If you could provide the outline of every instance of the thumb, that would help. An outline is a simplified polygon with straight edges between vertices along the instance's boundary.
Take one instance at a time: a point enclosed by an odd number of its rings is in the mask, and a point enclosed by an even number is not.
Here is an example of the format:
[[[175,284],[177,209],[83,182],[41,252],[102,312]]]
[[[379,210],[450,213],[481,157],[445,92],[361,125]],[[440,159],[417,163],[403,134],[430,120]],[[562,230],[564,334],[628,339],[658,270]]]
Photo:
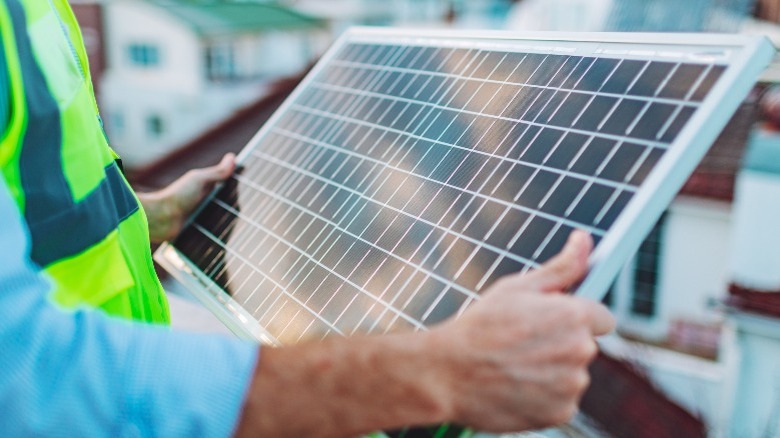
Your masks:
[[[524,282],[529,289],[547,292],[557,292],[566,290],[584,278],[588,269],[588,257],[593,248],[593,240],[587,232],[577,230],[570,235],[564,248],[560,253],[536,270],[525,275]]]
[[[609,333],[615,329],[616,322],[614,317],[607,307],[600,303],[585,298],[575,297],[573,298],[579,301],[586,310],[587,314],[587,319],[591,333],[595,336],[602,336]]]
[[[199,176],[203,183],[213,183],[222,181],[228,178],[234,173],[236,166],[236,156],[232,153],[227,153],[222,159],[219,164],[209,167],[201,169]]]

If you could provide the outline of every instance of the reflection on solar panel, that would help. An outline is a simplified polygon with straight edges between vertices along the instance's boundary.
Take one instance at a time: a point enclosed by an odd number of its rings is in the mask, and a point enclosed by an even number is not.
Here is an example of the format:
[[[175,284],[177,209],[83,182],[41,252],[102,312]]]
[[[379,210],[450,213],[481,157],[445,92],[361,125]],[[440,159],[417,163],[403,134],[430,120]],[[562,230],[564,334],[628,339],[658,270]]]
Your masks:
[[[767,42],[759,39],[686,36],[687,45],[674,44],[683,37],[581,35],[576,37],[477,35],[361,29],[348,33],[329,53],[241,155],[242,170],[210,200],[176,241],[158,251],[158,260],[187,285],[236,332],[271,343],[291,343],[328,336],[422,329],[463,311],[500,276],[533,269],[560,250],[570,232],[578,227],[591,232],[597,244],[589,276],[576,293],[599,298],[737,107],[773,53]]]
[[[339,42],[241,155],[243,169],[212,198],[178,239],[158,252],[158,259],[199,294],[234,330],[277,344],[335,335],[423,328],[462,311],[501,275],[533,269],[560,250],[570,232],[578,227],[592,233],[597,243],[592,271],[578,293],[598,298],[733,113],[772,54],[767,43],[759,39],[686,36],[687,45],[675,44],[681,36],[584,36],[573,37],[447,34],[365,29],[352,31]]]

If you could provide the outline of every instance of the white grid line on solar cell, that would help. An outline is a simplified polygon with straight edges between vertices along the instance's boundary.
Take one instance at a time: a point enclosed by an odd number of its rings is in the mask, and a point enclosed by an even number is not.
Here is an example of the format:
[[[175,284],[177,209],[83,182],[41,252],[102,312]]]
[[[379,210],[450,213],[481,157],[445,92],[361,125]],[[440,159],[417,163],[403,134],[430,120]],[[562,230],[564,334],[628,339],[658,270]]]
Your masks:
[[[291,208],[296,208],[301,210],[301,212],[328,223],[334,227],[334,231],[339,231],[352,237],[357,240],[362,241],[390,256],[407,263],[410,266],[423,271],[425,270],[423,266],[409,262],[392,253],[376,245],[376,243],[362,237],[349,232],[346,228],[349,224],[342,226],[329,220],[310,210],[304,208],[288,200],[269,190],[259,186],[238,175],[237,180],[280,201],[289,204]],[[533,262],[508,252],[504,249],[493,247],[487,244],[483,244],[479,241],[447,229],[439,227],[441,229],[460,239],[467,240],[491,250],[499,254],[516,260],[525,264],[532,264]],[[433,277],[469,296],[476,296],[473,292],[449,281],[449,280],[433,274]],[[403,214],[406,213],[383,204],[381,206]],[[438,225],[421,220],[431,226],[438,227]],[[240,213],[236,212],[236,216],[243,217]],[[358,193],[355,193],[360,196],[364,196]],[[365,199],[373,201],[369,198]]]
[[[468,110],[390,95],[372,92],[362,91],[347,87],[315,82],[311,86],[315,88],[365,97],[375,97],[400,102],[422,104],[436,109],[457,111],[461,113],[493,119],[527,124],[527,125],[553,129],[586,135],[593,135],[608,139],[625,140],[651,147],[664,148],[668,147],[663,142],[646,140],[627,135],[623,136],[574,128],[579,119],[575,119],[569,127],[550,125],[532,120],[527,120],[522,118],[514,118]],[[625,97],[616,95],[617,100],[602,121],[599,129],[606,123]],[[697,105],[689,103],[683,105],[675,101],[671,102],[678,108],[675,115],[685,108],[695,109]],[[632,121],[631,129],[626,132],[631,133],[636,124],[640,122],[640,115]],[[581,111],[580,116],[587,112],[588,108],[593,101],[591,100]],[[666,103],[659,100],[647,99],[645,103]],[[605,94],[594,92],[591,97],[603,96],[612,97]],[[667,121],[667,127],[674,122],[674,116]],[[662,138],[665,131],[659,131],[658,139]],[[549,88],[539,86],[534,88],[553,90]],[[642,100],[632,96],[630,100]],[[554,113],[549,116],[554,117]]]
[[[419,322],[405,315],[399,310],[363,289],[362,286],[352,283],[352,281],[333,270],[316,259],[310,258],[316,264],[320,266],[332,274],[342,279],[345,283],[353,286],[370,298],[385,306],[388,309],[403,317],[412,324],[422,326]],[[278,235],[268,228],[243,215],[231,207],[217,200],[217,204],[237,217],[245,220],[259,229],[265,231],[268,235],[277,239],[280,243],[288,245],[292,251],[293,250],[305,256],[306,251],[287,241],[282,237]],[[301,306],[324,322],[329,323],[326,319],[322,318],[319,313],[308,308],[305,303],[298,300],[293,293],[285,291],[287,289],[269,277],[266,277],[285,292],[288,296]],[[197,224],[195,226],[214,240],[217,245],[221,246],[241,259],[246,263],[251,263],[240,254],[223,245],[221,241]],[[474,295],[469,291],[463,292],[468,295]],[[265,275],[262,271],[255,270],[255,272]],[[330,326],[331,329],[337,330],[335,326]]]
[[[424,220],[425,219],[416,218],[419,220],[435,227],[439,227],[444,231],[452,234],[461,239],[470,240],[474,243],[479,244],[479,241],[476,240],[455,232],[449,229],[440,227],[439,224],[435,224]],[[534,263],[530,261],[514,255],[498,248],[488,245],[484,245],[485,247],[505,256],[508,256],[517,260],[523,263]],[[285,202],[285,200],[272,192],[257,186],[248,181],[238,176],[239,181],[245,182],[247,184],[265,192],[270,196],[276,197]],[[386,204],[379,203],[381,206],[389,208],[399,213],[409,215],[401,209],[397,209]],[[371,202],[377,202],[369,196],[353,191],[353,194],[362,197]],[[332,183],[325,179],[321,180],[326,183]],[[341,188],[350,191],[349,189],[342,186]],[[321,216],[317,215],[317,217],[324,220]],[[316,177],[313,174],[309,176]],[[317,214],[311,212],[309,214]],[[337,227],[339,225],[334,223]],[[511,205],[507,205],[508,208]]]
[[[342,67],[371,70],[383,73],[393,72],[413,74],[455,79],[474,79],[474,76],[465,76],[457,74],[436,72],[437,71],[418,70],[400,67],[367,64],[347,61],[334,61],[331,65]],[[515,86],[519,86],[553,91],[570,92],[575,92],[591,96],[602,96],[618,98],[624,97],[627,93],[621,94],[597,91],[581,90],[574,88],[558,87],[515,82],[492,79],[480,79],[479,80],[489,84]],[[633,99],[653,103],[666,103],[675,105],[696,103],[690,101],[690,98],[682,99],[678,99],[659,97],[656,96],[666,84],[673,74],[673,70],[661,85],[653,96],[631,95]],[[704,80],[706,75],[702,74],[700,81]],[[696,90],[692,89],[689,94],[693,94]],[[679,62],[676,66],[682,65]],[[609,79],[605,79],[605,84],[608,80]]]
[[[380,70],[408,72],[415,74],[423,73],[429,75],[437,75],[445,77],[463,78],[462,75],[432,71],[423,66],[418,69],[406,68],[401,66],[389,65],[395,61],[383,62],[378,65],[362,62],[355,62],[347,60],[337,58],[330,63],[337,66],[342,65],[351,66],[368,69],[378,69]],[[529,84],[528,80],[535,75],[533,73],[523,82],[519,82],[505,81],[488,78],[497,70],[499,66],[510,53],[517,53],[515,52],[500,52],[499,54],[504,53],[504,57],[496,66],[487,78],[481,78],[488,82],[492,81],[516,85],[527,85],[533,87],[539,87],[544,85],[538,84]],[[617,58],[618,64],[614,65],[610,70],[607,77],[601,82],[601,86],[594,90],[609,95],[609,92],[603,92],[603,86],[607,84],[610,78],[619,68],[625,59],[621,58]],[[690,100],[693,94],[697,89],[702,80],[704,80],[708,72],[703,70],[698,76],[699,80],[693,83],[693,87],[685,97],[677,99],[673,99],[670,101],[685,100]],[[581,77],[570,87],[560,87],[560,89],[567,90],[573,90],[577,89],[581,81],[595,63],[596,58],[592,57],[587,57],[591,62]],[[638,73],[629,85],[626,90],[630,90],[644,72],[650,65],[650,61],[642,61],[643,67]],[[674,73],[674,68],[653,95],[657,96],[658,92],[663,88]],[[525,56],[515,67],[513,71],[508,74],[507,79],[520,67],[529,54],[521,54]],[[545,57],[539,64],[536,70],[551,56],[557,55],[545,55]],[[576,70],[576,65],[565,79],[561,82],[566,82],[569,76]],[[672,62],[677,68],[681,65],[680,61],[676,60]],[[615,59],[608,56],[598,56],[602,59]],[[557,75],[552,75],[548,83],[549,84]],[[578,64],[587,58],[585,57],[580,57]],[[454,49],[451,49],[450,57],[454,53]],[[558,68],[559,72],[565,63],[565,62]],[[574,56],[568,56],[567,60],[572,58]],[[579,90],[587,93],[589,91],[583,90]],[[439,50],[433,54],[434,56],[438,53]],[[664,100],[664,96],[658,98]],[[490,52],[486,53],[489,57]]]
[[[473,295],[473,293],[460,287],[453,283],[449,286],[451,286],[462,291],[467,295]],[[239,180],[253,186],[258,189],[263,189],[251,183],[240,177],[238,177]],[[278,196],[276,196],[280,201],[285,202],[290,202]],[[239,217],[243,217],[244,216],[237,212],[233,212]],[[290,203],[291,207],[296,208],[294,207],[300,208],[291,203]],[[217,202],[225,208],[228,208],[224,204]],[[313,212],[305,210],[308,214],[314,214]],[[272,192],[268,192],[268,194],[273,196]],[[253,222],[251,220],[247,219],[249,222]],[[446,280],[442,279],[443,280],[446,282]],[[279,238],[279,236],[276,237]],[[358,236],[353,236],[356,237]]]
[[[508,163],[518,164],[541,170],[546,170],[554,173],[588,182],[596,182],[620,191],[635,192],[636,186],[616,182],[609,180],[574,172],[569,172],[535,163],[518,159],[513,159],[477,149],[473,149],[421,136],[411,135],[405,135],[409,138],[426,141],[469,152],[501,160]],[[290,109],[326,118],[331,118],[346,123],[379,129],[399,134],[404,134],[402,130],[393,129],[351,118],[337,116],[333,114],[295,104]],[[324,142],[276,127],[274,131],[283,135],[312,143],[353,156],[358,156],[378,162],[379,160],[347,150],[342,147]],[[439,183],[439,181],[392,166],[386,166],[391,168],[423,178],[432,182]],[[603,170],[612,156],[611,154],[599,169]],[[533,145],[533,139],[528,146]],[[583,132],[571,131],[578,134]]]
[[[394,307],[378,298],[329,268],[315,260],[312,261],[343,280],[347,284],[354,286],[359,290],[398,316],[403,318],[409,323],[418,328],[422,327],[421,323],[398,310]],[[261,274],[265,279],[270,281],[291,299],[310,313],[328,325],[329,328],[343,335],[343,333],[334,325],[338,320],[331,322],[324,318],[322,318],[318,312],[308,307],[306,303],[298,300],[295,296],[295,290],[288,292],[283,285],[275,281],[260,270],[255,269],[254,272]],[[219,201],[215,202],[226,210],[254,225],[259,229],[265,231],[268,237],[276,238],[279,243],[289,245],[291,249],[299,252],[302,256],[306,256],[306,252],[284,240],[281,236],[276,235],[273,231],[250,219],[245,217],[231,207]],[[202,227],[196,224],[195,227],[226,251],[231,253],[243,260],[248,267],[252,262],[248,260],[237,251],[233,250],[222,244],[222,238],[215,236]],[[466,295],[473,295],[472,292],[463,290]],[[273,304],[267,307],[269,311],[273,309]],[[257,319],[263,319],[264,314],[260,314]]]
[[[559,221],[559,218],[539,210],[535,210],[524,206],[511,203],[501,199],[490,197],[479,192],[465,189],[421,175],[410,172],[395,166],[384,165],[380,160],[358,154],[351,153],[336,146],[321,142],[312,140],[294,133],[276,129],[275,132],[282,132],[288,137],[310,142],[319,146],[364,159],[408,175],[417,177],[426,181],[454,189],[473,196],[498,203],[507,207],[514,207],[527,213],[555,221]],[[332,181],[322,176],[317,175],[309,171],[300,171],[301,174],[306,175],[355,194],[365,199],[403,214],[409,215],[409,213],[373,199],[369,196]],[[553,172],[558,174],[562,177],[569,176],[592,184],[597,182],[615,189],[616,193],[628,192],[632,194],[636,188],[620,184],[608,184],[604,181],[596,178],[583,178],[579,175],[562,172]],[[586,224],[564,219],[563,223],[571,226],[580,228],[589,232],[595,236],[603,236],[604,231],[595,227],[591,224]],[[291,171],[299,169],[275,157],[265,154],[259,154],[253,150],[254,155],[270,161]],[[516,164],[525,164],[535,169],[554,170],[541,166],[520,162]],[[556,188],[552,187],[548,195]],[[578,206],[573,204],[573,209]]]
[[[195,227],[214,242],[215,244],[224,248],[227,253],[231,253],[245,262],[249,262],[240,255],[236,253],[227,246],[223,244],[221,240],[202,227],[196,224]],[[325,319],[320,316],[318,312],[311,310],[309,310],[313,315],[329,326],[329,328],[341,334],[343,334],[333,326]],[[294,295],[285,292],[289,297],[301,306],[308,309],[303,302],[300,302]],[[265,277],[283,291],[286,289],[269,277]],[[265,274],[260,271],[255,271],[258,273],[265,276]]]

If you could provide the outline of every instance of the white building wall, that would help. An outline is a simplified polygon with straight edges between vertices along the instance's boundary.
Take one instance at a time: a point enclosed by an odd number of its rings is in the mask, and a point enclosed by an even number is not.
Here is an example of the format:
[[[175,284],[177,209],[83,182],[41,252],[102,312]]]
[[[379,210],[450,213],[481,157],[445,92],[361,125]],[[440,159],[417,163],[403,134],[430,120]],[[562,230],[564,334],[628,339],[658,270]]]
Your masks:
[[[733,401],[728,437],[777,437],[780,432],[780,322],[776,319],[738,313],[732,317],[736,330],[739,360],[738,367],[733,368],[734,373],[728,377],[734,380],[733,391],[725,396]]]
[[[153,163],[206,132],[238,110],[259,98],[268,88],[261,80],[232,84],[212,83],[207,80],[205,61],[205,44],[187,24],[166,13],[164,9],[136,0],[116,0],[105,5],[108,69],[103,79],[101,104],[106,125],[112,144],[129,168],[137,168]],[[160,63],[156,66],[146,68],[132,65],[128,53],[131,43],[147,43],[159,46]],[[245,63],[251,64],[261,57],[264,64],[270,64],[273,58],[265,57],[260,47],[253,55],[244,49],[239,55],[253,58]],[[158,136],[149,131],[149,117],[160,117],[164,132]],[[283,49],[292,50],[287,44]]]
[[[506,22],[506,27],[511,30],[534,31],[600,31],[604,29],[615,0],[526,0],[514,4],[508,15]]]
[[[442,0],[419,0],[415,1],[401,0],[394,0],[394,8],[397,13],[396,19],[398,24],[405,25],[424,24],[429,26],[432,22],[441,21],[447,14],[449,7],[449,2]]]
[[[237,74],[246,77],[258,76],[262,74],[266,59],[260,56],[256,56],[258,53],[262,53],[262,37],[255,35],[244,35],[236,39],[233,44],[234,55],[237,61],[236,70]]]
[[[169,15],[162,9],[141,1],[133,0],[116,0],[106,4],[105,10],[106,46],[109,69],[106,74],[108,82],[115,82],[123,85],[144,88],[152,91],[175,92],[184,95],[197,95],[205,85],[203,75],[192,73],[202,71],[203,57],[197,37],[186,24]],[[160,50],[160,65],[154,68],[146,68],[135,66],[131,63],[128,54],[128,46],[133,43],[149,43],[158,46]]]
[[[143,88],[125,87],[118,91],[111,92],[104,89],[104,114],[106,118],[107,130],[112,145],[129,168],[137,168],[149,165],[180,148],[229,117],[236,111],[263,95],[268,88],[260,84],[234,85],[227,85],[220,90],[212,87],[205,89],[199,96],[194,96],[150,91]],[[163,135],[158,137],[149,133],[148,120],[150,116],[159,116],[162,120],[164,131]],[[120,129],[116,128],[115,117],[122,117],[124,126]]]
[[[709,307],[708,302],[713,298],[726,298],[731,275],[729,268],[731,249],[731,207],[729,203],[692,198],[680,198],[671,206],[662,251],[662,273],[660,287],[659,317],[666,324],[678,318],[704,322],[711,322],[720,316]]]
[[[313,57],[309,44],[309,36],[306,32],[294,31],[278,31],[264,34],[259,41],[259,46],[256,50],[254,58],[258,71],[264,76],[289,76],[301,71]],[[256,56],[259,52],[263,56]]]
[[[129,167],[139,167],[156,160],[172,151],[175,146],[191,135],[188,120],[198,113],[197,108],[205,87],[202,56],[197,38],[188,27],[160,9],[144,2],[117,0],[105,6],[108,69],[103,80],[102,104],[106,127],[114,147]],[[134,43],[149,44],[159,48],[159,65],[146,67],[134,65],[129,58],[129,46]],[[160,117],[164,131],[159,137],[149,132],[149,117]]]
[[[633,290],[634,261],[629,262],[618,278],[613,305],[621,330],[652,340],[664,340],[668,335],[671,322],[678,319],[708,323],[721,319],[719,314],[710,308],[709,303],[713,298],[725,298],[730,280],[729,268],[731,249],[731,207],[729,203],[686,197],[678,197],[669,209],[662,237],[655,317],[645,317],[632,314],[630,309]]]
[[[739,175],[738,182],[739,196],[736,201],[735,210],[734,247],[732,257],[733,281],[742,286],[758,290],[773,291],[780,291],[780,176],[756,171],[744,171]]]
[[[358,25],[386,25],[394,22],[398,14],[394,1],[358,0],[299,0],[295,1],[287,1],[287,5],[310,15],[324,18],[328,20],[331,28],[325,33],[330,35],[331,40],[336,39],[351,26]],[[321,52],[327,49],[327,45],[316,46],[316,52]]]

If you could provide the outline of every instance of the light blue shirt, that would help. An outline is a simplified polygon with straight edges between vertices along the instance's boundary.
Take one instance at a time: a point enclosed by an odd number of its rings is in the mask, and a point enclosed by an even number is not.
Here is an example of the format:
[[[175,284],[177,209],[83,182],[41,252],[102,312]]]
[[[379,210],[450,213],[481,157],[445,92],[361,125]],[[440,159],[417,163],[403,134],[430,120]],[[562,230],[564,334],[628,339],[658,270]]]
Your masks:
[[[230,339],[172,332],[164,328],[136,325],[111,319],[97,312],[82,310],[70,313],[59,309],[47,300],[51,285],[29,259],[29,238],[3,179],[0,178],[0,324],[0,430],[3,436],[68,436],[99,437],[153,436],[164,437],[220,437],[229,435],[235,427],[257,358],[257,346]]]

